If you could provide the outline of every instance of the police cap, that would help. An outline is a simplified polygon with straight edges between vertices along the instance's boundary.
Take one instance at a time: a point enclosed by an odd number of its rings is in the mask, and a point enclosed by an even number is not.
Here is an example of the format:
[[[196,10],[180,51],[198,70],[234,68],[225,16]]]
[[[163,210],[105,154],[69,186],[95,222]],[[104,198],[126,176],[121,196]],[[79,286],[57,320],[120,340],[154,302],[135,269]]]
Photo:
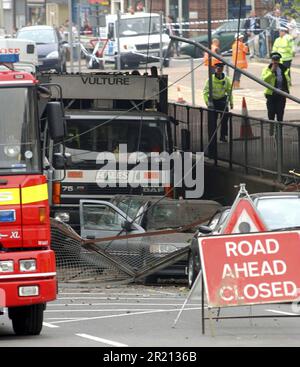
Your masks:
[[[282,56],[281,55],[280,53],[276,52],[272,52],[271,55],[271,59],[274,60],[280,60]]]
[[[225,64],[221,62],[219,62],[215,64],[215,67],[224,67]]]

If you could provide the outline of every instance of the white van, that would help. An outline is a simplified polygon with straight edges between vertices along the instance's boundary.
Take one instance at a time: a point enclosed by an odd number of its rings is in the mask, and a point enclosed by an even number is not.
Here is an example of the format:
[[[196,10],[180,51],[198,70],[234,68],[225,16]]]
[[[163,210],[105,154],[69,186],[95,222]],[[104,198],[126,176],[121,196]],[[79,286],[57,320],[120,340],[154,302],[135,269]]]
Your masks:
[[[159,62],[160,58],[160,14],[139,12],[132,14],[122,14],[121,17],[119,30],[120,40],[121,64],[121,68],[125,68],[126,64],[129,68],[137,68],[139,64],[147,61],[150,62]],[[101,36],[108,37],[109,41],[104,54],[105,62],[114,62],[117,67],[118,44],[117,35],[117,31],[118,15],[106,15],[106,27],[100,28]],[[169,37],[166,33],[162,33],[162,45],[164,61],[164,66],[168,66],[169,62],[167,58],[168,48],[170,41]]]
[[[12,38],[0,38],[0,54],[15,54],[19,55],[19,62],[14,64],[14,70],[20,70],[35,73],[38,65],[38,61],[37,50],[35,42],[31,41]]]

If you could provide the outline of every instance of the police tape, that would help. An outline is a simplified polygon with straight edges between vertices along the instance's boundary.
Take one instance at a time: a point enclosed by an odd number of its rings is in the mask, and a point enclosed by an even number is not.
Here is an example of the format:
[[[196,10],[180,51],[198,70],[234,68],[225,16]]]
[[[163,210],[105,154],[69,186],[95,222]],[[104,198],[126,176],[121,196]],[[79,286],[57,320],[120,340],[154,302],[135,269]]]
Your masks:
[[[186,62],[188,60],[193,59],[195,61],[200,60],[198,61],[202,61],[204,59],[202,58],[196,58],[188,57],[180,59],[181,58],[165,58],[163,57],[161,58],[158,56],[151,55],[147,56],[147,54],[137,53],[139,52],[132,51],[133,54],[140,56],[146,57],[160,61],[161,59],[167,61],[171,61],[182,62]]]
[[[295,23],[296,24],[296,28],[300,31],[300,23],[297,22],[293,23],[284,18],[279,18],[272,15],[268,14],[263,17],[269,19],[273,21],[278,22],[280,23],[279,27],[280,26],[286,27],[291,29],[295,27]],[[171,25],[174,26],[196,25],[203,24],[208,24],[208,20],[205,20],[201,21],[196,21],[182,22],[164,23],[163,25],[166,27]],[[239,22],[237,21],[243,22],[251,18],[245,18],[237,19],[239,18],[235,18],[231,19],[224,19],[212,20],[211,22],[212,24],[225,23],[234,23]],[[255,19],[261,19],[261,17],[255,17]]]
[[[80,46],[81,50],[85,56],[89,57],[92,60],[97,62],[102,61],[106,60],[105,59],[105,57],[100,57],[96,56],[96,55],[93,50],[93,53],[89,53],[87,49],[85,48],[83,44],[77,44]]]

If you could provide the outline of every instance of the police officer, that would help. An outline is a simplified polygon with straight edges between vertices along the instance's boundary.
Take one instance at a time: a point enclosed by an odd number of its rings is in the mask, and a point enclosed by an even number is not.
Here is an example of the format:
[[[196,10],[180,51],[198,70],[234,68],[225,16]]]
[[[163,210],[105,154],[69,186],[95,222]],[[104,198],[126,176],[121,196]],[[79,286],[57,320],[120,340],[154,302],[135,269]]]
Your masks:
[[[289,73],[288,74],[289,69],[279,62],[282,57],[280,53],[276,52],[272,52],[271,57],[271,62],[262,72],[262,79],[267,83],[287,93],[289,93],[290,80]],[[283,121],[284,111],[286,103],[286,97],[280,95],[275,92],[268,87],[265,91],[265,95],[267,100],[268,120],[275,120],[276,116],[278,121]],[[273,133],[273,125],[270,132],[272,136]]]
[[[279,31],[279,35],[281,35],[274,41],[272,52],[276,52],[281,54],[281,61],[282,63],[285,67],[290,69],[292,62],[295,52],[295,47],[293,38],[288,34],[288,29],[285,27],[280,27]],[[290,74],[290,70],[289,71],[289,76]]]
[[[230,108],[233,109],[232,84],[232,82],[230,78],[224,74],[224,63],[219,62],[215,64],[215,72],[212,76],[212,100],[214,108],[216,110],[215,117],[216,121],[220,112],[222,117],[221,122],[221,132],[220,141],[227,142],[226,138],[228,134],[228,116],[227,112],[229,111],[228,107],[228,103],[230,104]],[[203,94],[204,100],[207,106],[209,101],[209,82],[207,79],[204,89]]]

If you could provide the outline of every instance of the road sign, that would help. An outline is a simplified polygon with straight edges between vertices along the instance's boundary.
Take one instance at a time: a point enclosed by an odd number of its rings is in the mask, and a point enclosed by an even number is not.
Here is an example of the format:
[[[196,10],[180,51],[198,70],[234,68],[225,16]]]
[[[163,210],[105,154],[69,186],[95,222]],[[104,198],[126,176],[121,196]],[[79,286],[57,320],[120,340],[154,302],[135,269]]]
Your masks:
[[[255,233],[240,235],[223,236],[199,237],[199,243],[204,280],[208,303],[209,307],[220,307],[267,303],[274,303],[294,301],[300,296],[300,274],[299,270],[300,258],[300,231],[291,231],[289,232],[277,232]]]
[[[223,234],[240,233],[258,232],[262,232],[267,230],[267,228],[256,209],[251,199],[247,197],[239,198],[232,208],[227,218],[222,231]]]

